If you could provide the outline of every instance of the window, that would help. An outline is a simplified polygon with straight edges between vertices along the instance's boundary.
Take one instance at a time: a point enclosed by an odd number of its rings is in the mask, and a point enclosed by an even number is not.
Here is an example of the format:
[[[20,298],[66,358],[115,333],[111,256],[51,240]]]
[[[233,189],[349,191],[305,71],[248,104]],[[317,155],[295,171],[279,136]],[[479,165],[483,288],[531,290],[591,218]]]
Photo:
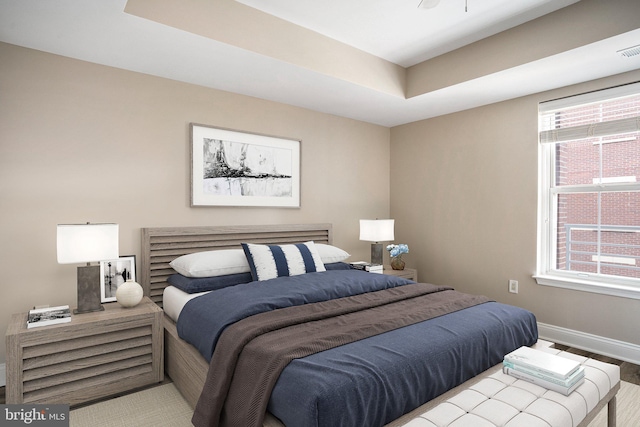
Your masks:
[[[539,106],[539,188],[538,261],[536,279],[538,283],[640,299],[640,82],[623,86],[542,103]]]

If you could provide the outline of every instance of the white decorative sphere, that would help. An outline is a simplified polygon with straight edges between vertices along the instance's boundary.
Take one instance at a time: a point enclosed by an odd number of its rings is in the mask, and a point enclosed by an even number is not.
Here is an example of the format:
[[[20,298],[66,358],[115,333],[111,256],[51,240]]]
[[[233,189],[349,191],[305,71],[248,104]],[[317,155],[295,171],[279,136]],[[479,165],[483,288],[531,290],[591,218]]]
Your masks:
[[[140,284],[131,280],[127,280],[127,281],[119,286],[116,291],[116,299],[118,303],[124,307],[132,307],[137,305],[142,300],[143,296],[143,290]]]

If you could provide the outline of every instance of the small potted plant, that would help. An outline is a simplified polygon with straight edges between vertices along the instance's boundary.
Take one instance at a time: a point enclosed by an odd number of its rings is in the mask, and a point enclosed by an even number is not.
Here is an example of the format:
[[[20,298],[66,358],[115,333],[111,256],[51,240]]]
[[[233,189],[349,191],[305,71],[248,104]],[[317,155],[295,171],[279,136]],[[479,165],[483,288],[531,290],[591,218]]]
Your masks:
[[[408,253],[409,249],[407,244],[400,244],[396,245],[394,244],[390,244],[385,248],[389,251],[391,258],[391,265],[392,269],[397,270],[404,270],[405,266],[405,262],[402,258],[402,254]]]

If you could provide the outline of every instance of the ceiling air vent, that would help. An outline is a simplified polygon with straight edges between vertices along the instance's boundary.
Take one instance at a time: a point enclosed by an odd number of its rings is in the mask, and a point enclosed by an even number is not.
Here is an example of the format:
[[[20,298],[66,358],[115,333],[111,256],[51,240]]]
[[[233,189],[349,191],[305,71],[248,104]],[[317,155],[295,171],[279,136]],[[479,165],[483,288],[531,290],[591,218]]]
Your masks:
[[[639,45],[632,47],[628,48],[618,51],[619,54],[625,57],[633,57],[639,55],[640,55],[640,45]]]

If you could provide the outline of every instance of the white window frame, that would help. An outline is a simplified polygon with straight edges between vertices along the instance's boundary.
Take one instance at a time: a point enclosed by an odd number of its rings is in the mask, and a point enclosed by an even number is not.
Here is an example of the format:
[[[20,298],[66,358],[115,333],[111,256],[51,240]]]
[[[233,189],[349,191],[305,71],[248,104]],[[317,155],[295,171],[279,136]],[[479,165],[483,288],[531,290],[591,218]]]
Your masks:
[[[563,186],[561,190],[555,189],[555,143],[540,143],[538,157],[538,174],[539,178],[538,191],[538,217],[537,268],[534,277],[538,284],[635,299],[640,299],[640,279],[609,276],[595,276],[584,272],[560,270],[556,269],[557,232],[556,228],[557,208],[554,203],[556,194],[561,193],[624,191],[640,191],[640,182],[608,182],[570,186]],[[614,98],[617,94],[640,90],[640,83],[630,85],[554,101],[558,105],[576,105],[586,103],[593,99],[601,99]]]

